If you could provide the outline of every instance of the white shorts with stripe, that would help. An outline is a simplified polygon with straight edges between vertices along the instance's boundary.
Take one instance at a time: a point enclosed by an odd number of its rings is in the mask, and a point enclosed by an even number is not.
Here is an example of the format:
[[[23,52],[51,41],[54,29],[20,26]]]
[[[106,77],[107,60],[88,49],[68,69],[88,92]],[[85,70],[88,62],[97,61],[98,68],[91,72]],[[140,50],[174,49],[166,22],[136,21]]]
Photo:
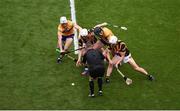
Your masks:
[[[130,58],[131,58],[131,54],[130,53],[127,57],[126,55],[122,61],[122,63],[126,63],[129,62]]]

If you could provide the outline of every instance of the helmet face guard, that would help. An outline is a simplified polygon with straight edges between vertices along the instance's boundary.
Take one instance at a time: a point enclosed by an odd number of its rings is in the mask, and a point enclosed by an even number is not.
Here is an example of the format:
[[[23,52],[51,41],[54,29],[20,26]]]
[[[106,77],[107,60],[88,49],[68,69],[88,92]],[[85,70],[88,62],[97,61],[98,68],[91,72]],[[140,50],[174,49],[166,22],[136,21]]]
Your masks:
[[[102,31],[103,31],[101,27],[96,27],[94,30],[94,34],[97,36],[101,36]]]
[[[81,36],[82,40],[86,41],[87,40],[87,36]]]
[[[60,19],[60,23],[63,24],[67,23],[67,18],[64,16],[63,15]]]

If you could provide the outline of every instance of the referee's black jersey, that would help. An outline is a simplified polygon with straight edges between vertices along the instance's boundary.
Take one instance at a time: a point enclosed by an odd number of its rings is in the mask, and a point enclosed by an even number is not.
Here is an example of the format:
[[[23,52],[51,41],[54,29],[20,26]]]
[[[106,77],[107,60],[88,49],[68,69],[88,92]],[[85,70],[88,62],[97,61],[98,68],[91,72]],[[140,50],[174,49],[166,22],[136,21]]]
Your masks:
[[[90,69],[91,68],[98,66],[102,66],[103,68],[104,64],[104,57],[101,51],[97,49],[89,49],[84,56],[83,61],[84,62],[88,61],[87,62],[87,63]]]

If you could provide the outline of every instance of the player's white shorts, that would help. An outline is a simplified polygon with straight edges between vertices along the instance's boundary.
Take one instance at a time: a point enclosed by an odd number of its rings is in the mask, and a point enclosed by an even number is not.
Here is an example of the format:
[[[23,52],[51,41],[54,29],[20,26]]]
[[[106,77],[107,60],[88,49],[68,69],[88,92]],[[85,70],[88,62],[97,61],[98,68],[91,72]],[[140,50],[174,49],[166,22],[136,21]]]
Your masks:
[[[130,58],[131,58],[131,54],[127,55],[129,56],[125,56],[122,62],[122,63],[126,63],[129,62]]]

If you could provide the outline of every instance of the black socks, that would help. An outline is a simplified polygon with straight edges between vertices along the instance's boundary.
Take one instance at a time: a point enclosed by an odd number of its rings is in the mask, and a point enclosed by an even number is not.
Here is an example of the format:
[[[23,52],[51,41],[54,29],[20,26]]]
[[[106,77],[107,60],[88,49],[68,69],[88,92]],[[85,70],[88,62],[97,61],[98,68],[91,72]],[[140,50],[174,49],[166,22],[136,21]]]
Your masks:
[[[89,81],[90,93],[93,94],[94,94],[94,82],[93,81]]]

